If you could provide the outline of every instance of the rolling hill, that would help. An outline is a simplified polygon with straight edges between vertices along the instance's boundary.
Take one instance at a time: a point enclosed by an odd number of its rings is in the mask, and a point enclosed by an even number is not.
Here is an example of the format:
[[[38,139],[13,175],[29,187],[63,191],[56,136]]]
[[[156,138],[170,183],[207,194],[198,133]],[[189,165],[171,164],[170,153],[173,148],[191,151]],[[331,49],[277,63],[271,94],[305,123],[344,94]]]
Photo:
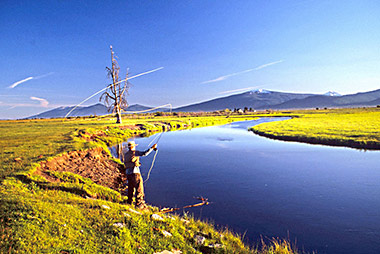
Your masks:
[[[70,113],[69,117],[83,116],[98,115],[96,116],[110,114],[110,113],[105,105],[99,103],[90,106],[86,106],[78,107],[72,112]],[[60,107],[35,115],[29,117],[26,119],[45,118],[56,118],[65,117],[67,113],[71,111],[74,107],[74,106],[70,107]],[[137,104],[133,104],[135,105],[131,105],[125,110],[125,114],[126,113],[137,111],[142,111],[147,110],[152,108],[154,107],[150,107]],[[165,111],[168,109],[161,109],[161,111]],[[158,110],[156,110],[151,111],[154,112]]]
[[[342,96],[335,92],[329,92],[323,95],[307,94],[287,93],[263,90],[259,90],[251,91],[240,94],[219,98],[174,109],[174,111],[191,112],[222,110],[228,108],[230,109],[247,107],[257,109],[302,109],[307,108],[340,107],[371,106],[375,106],[379,104],[380,96],[380,89],[372,91],[347,95]]]
[[[74,110],[70,115],[71,116],[82,116],[99,115],[103,115],[108,114],[107,108],[102,104],[98,103],[91,106],[85,107],[79,107]],[[73,106],[69,107],[60,107],[35,115],[29,117],[26,119],[43,118],[58,118],[63,117],[75,107]]]
[[[341,96],[335,96],[315,95],[311,96],[301,99],[296,99],[290,100],[286,102],[272,106],[273,109],[291,109],[300,108],[298,109],[307,108],[312,108],[337,107],[344,107],[367,106],[375,106],[379,104],[380,100],[380,89],[372,91]]]
[[[177,108],[172,111],[181,112],[190,112],[209,111],[222,110],[228,108],[232,109],[237,108],[243,108],[245,107],[259,109],[270,108],[274,105],[280,104],[284,102],[296,99],[303,99],[313,95],[311,94],[306,94],[286,93],[263,90],[259,90],[251,91],[243,93],[215,99],[208,101],[199,103]]]

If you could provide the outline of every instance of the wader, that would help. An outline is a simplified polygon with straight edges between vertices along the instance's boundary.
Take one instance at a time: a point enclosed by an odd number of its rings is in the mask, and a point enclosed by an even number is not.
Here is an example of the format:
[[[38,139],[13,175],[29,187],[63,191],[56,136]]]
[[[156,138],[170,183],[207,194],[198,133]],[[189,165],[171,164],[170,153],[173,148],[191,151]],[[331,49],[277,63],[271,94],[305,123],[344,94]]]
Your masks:
[[[137,173],[127,174],[128,186],[128,198],[127,203],[132,205],[133,201],[133,196],[135,196],[136,204],[136,206],[138,206],[145,203],[144,198],[144,193],[143,180],[141,176],[141,174]]]

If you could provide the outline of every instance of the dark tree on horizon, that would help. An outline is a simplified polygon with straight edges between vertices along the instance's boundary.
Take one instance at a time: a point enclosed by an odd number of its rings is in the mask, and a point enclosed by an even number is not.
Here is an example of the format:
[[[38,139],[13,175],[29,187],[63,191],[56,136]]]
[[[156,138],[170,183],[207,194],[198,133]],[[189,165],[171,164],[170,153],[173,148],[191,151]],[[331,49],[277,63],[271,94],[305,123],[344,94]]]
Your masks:
[[[115,113],[117,119],[115,123],[122,123],[121,115],[121,111],[126,109],[128,106],[126,95],[127,97],[130,84],[128,81],[128,71],[124,80],[119,80],[119,74],[120,68],[116,59],[115,58],[114,53],[112,49],[112,45],[110,46],[111,54],[111,62],[112,64],[111,68],[106,67],[107,72],[107,76],[112,79],[112,84],[108,85],[108,89],[102,94],[99,100],[104,102],[108,108],[108,112],[112,110],[112,113]]]

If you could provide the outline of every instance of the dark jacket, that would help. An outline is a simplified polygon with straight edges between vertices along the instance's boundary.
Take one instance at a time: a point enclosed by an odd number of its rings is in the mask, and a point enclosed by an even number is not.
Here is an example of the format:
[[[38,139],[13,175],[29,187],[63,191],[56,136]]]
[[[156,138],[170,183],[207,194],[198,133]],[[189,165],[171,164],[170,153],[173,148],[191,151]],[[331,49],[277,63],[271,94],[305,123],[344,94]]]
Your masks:
[[[126,173],[129,174],[136,173],[140,173],[139,165],[140,166],[141,166],[140,159],[141,156],[145,156],[149,155],[152,151],[153,149],[151,148],[145,151],[130,151],[132,150],[127,151],[124,155],[124,164],[126,168]]]

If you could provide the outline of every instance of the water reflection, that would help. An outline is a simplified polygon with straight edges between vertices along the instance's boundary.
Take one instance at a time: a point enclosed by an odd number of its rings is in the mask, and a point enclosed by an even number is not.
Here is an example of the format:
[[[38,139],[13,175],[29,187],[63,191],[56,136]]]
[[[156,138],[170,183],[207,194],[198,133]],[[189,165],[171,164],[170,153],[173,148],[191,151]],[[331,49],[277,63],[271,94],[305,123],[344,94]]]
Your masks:
[[[115,146],[116,154],[114,154],[114,158],[115,157],[121,160],[122,161],[124,161],[124,155],[125,151],[124,150],[125,146],[122,142],[121,144],[119,144]]]

